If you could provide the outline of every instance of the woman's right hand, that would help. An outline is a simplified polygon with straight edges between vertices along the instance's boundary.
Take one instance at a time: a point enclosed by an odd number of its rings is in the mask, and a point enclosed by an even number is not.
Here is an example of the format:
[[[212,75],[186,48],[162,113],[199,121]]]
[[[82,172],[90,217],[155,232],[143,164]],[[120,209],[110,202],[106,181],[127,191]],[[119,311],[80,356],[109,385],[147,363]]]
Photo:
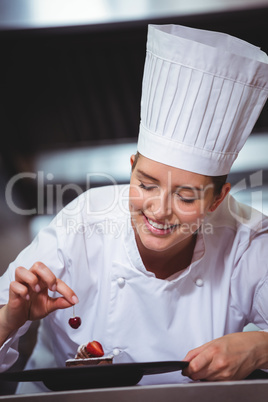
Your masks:
[[[34,321],[43,318],[55,310],[60,309],[68,308],[79,302],[78,298],[71,288],[66,285],[61,279],[57,278],[47,266],[40,262],[36,262],[29,270],[23,267],[18,267],[15,272],[15,281],[11,282],[9,292],[9,301],[0,311],[0,346],[12,332],[20,327],[28,320]],[[63,296],[53,298],[48,295],[48,290],[59,293]]]

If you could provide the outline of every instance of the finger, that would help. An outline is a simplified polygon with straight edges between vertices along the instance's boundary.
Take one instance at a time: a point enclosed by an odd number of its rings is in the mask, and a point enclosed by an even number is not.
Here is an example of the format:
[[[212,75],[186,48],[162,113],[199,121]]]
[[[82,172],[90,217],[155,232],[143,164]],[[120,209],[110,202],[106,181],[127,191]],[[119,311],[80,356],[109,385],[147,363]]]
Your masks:
[[[186,356],[185,356],[183,360],[186,361],[190,362],[190,361],[198,355],[198,350],[196,349],[192,349],[194,350],[189,351]]]
[[[63,309],[71,307],[74,304],[69,302],[69,301],[62,297],[57,297],[59,298],[49,298],[48,303],[48,313],[50,313],[58,309]]]
[[[32,272],[25,268],[20,266],[21,267],[16,268],[15,273],[15,281],[16,281],[22,284],[26,285],[27,289],[30,288],[35,292],[39,292],[40,290],[40,285],[38,284],[39,278]]]
[[[78,303],[78,299],[76,295],[70,287],[64,283],[61,279],[57,278],[54,274],[46,265],[41,262],[37,262],[31,267],[30,271],[34,273],[34,274],[38,276],[41,289],[46,287],[52,291],[57,292],[64,296],[68,302],[72,305]]]
[[[55,287],[57,292],[61,294],[68,303],[70,303],[69,307],[70,306],[71,306],[78,303],[79,302],[78,298],[72,289],[64,282],[61,279],[57,278],[55,283],[56,287]]]
[[[185,375],[189,377],[194,380],[198,380],[201,379],[206,378],[207,369],[211,363],[213,358],[210,354],[204,353],[200,353],[192,359],[189,364],[188,367],[183,370],[183,375]]]
[[[39,284],[42,290],[45,286],[46,287],[52,291],[56,291],[56,277],[52,271],[44,264],[41,262],[36,262],[30,269],[29,271],[37,276],[39,280]]]
[[[28,301],[30,298],[29,294],[28,287],[21,283],[16,281],[14,281],[10,283],[10,294],[12,297],[13,298],[22,298]]]
[[[184,358],[183,360],[190,362],[192,360],[198,355],[206,349],[209,343],[206,343],[194,349],[190,350]]]

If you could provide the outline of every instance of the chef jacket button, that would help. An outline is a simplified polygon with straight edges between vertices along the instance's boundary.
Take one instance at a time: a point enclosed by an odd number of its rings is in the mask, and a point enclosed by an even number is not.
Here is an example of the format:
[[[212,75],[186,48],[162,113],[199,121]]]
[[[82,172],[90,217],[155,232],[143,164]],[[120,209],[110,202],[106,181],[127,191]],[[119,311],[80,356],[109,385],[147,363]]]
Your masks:
[[[125,283],[125,279],[123,277],[119,277],[117,280],[117,282],[119,286],[119,287],[123,287]]]
[[[203,280],[201,278],[197,278],[199,279],[196,279],[195,283],[198,287],[202,287],[203,285]]]
[[[114,356],[118,356],[120,354],[120,350],[118,348],[114,348],[116,349],[113,349],[113,354]]]

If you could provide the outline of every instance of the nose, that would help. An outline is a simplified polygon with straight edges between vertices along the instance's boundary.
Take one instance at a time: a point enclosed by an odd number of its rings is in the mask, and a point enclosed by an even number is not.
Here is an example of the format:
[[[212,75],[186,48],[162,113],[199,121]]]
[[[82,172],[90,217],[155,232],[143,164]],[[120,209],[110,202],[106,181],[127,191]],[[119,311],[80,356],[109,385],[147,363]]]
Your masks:
[[[169,218],[172,214],[172,199],[170,194],[166,191],[162,190],[157,196],[150,197],[147,201],[147,210],[152,213],[156,220],[163,220]]]

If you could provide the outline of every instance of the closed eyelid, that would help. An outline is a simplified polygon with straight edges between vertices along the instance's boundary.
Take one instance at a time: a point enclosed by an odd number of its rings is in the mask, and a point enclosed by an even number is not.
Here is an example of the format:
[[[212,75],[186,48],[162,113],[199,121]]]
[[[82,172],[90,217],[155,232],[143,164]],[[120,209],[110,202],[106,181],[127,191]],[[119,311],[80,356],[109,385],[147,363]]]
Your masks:
[[[140,181],[139,187],[146,189],[153,189],[158,188],[158,186],[154,184],[148,184],[143,181]]]
[[[186,198],[199,198],[199,194],[196,192],[192,192],[186,191],[188,192],[183,191],[180,191],[176,190],[175,193],[181,197]]]
[[[195,194],[190,195],[182,194],[179,192],[175,192],[175,194],[181,199],[187,200],[189,201],[193,201],[198,200],[201,198]]]
[[[187,198],[194,198],[198,199],[203,196],[204,193],[202,189],[195,187],[189,187],[183,186],[181,187],[177,187],[176,191],[175,192],[182,197]]]

